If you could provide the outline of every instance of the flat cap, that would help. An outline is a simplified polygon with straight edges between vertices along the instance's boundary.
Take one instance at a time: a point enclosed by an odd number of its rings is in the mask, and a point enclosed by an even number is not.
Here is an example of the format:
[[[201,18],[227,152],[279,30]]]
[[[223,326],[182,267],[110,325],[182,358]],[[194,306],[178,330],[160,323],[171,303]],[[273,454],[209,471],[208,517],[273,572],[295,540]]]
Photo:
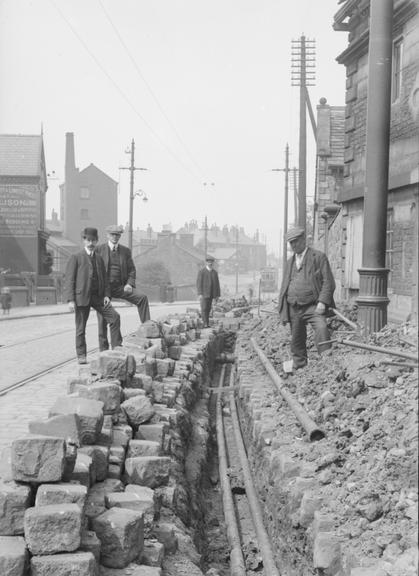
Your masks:
[[[90,227],[86,227],[82,232],[82,238],[90,238],[98,240],[98,230],[95,228]]]
[[[124,231],[124,230],[123,226],[113,224],[115,225],[111,225],[106,228],[106,232],[110,234],[117,234],[122,235]]]
[[[209,262],[214,262],[215,260],[215,258],[213,256],[209,255],[207,255],[205,260]]]
[[[287,241],[291,241],[305,234],[305,232],[304,228],[300,227],[296,227],[288,230],[286,237]]]

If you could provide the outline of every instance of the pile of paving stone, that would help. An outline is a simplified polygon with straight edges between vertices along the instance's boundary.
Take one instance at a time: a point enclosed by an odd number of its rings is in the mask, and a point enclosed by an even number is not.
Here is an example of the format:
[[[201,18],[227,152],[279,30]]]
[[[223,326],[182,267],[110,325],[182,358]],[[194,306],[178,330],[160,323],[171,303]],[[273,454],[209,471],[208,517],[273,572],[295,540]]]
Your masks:
[[[309,365],[283,380],[283,384],[303,406],[308,414],[325,433],[325,439],[311,443],[286,403],[274,389],[268,377],[262,376],[263,370],[248,340],[252,335],[280,374],[283,360],[289,359],[289,329],[281,325],[277,315],[273,315],[250,322],[238,337],[237,350],[239,360],[240,406],[249,450],[271,535],[276,540],[279,567],[290,576],[304,576],[314,573],[342,576],[415,576],[418,569],[417,536],[418,532],[417,463],[418,407],[417,368],[408,367],[409,361],[386,354],[356,349],[336,343],[332,349],[319,357],[309,337]],[[369,343],[413,354],[417,353],[417,326],[410,324],[388,326],[371,338]],[[348,326],[332,319],[333,336],[361,340],[359,334],[347,335]]]
[[[185,463],[192,438],[197,434],[191,411],[201,401],[205,402],[207,372],[219,351],[220,343],[215,330],[201,331],[202,323],[195,312],[182,316],[170,316],[162,322],[146,322],[116,350],[103,352],[67,382],[67,391],[53,402],[47,420],[30,422],[28,434],[15,440],[10,447],[10,462],[2,465],[2,478],[0,482],[0,575],[5,576],[97,576],[160,576],[163,567],[169,575],[178,561],[183,569],[172,573],[200,576],[200,557],[193,543],[190,528],[193,498],[185,473]],[[201,422],[200,431],[204,447],[208,436],[207,426]],[[195,467],[204,466],[206,454],[203,448]]]

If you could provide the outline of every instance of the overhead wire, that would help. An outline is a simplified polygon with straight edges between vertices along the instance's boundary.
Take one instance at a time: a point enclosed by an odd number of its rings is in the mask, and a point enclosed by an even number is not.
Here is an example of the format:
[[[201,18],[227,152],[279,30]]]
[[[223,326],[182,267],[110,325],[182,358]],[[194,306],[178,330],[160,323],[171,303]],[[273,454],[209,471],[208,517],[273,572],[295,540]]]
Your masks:
[[[102,72],[132,110],[141,120],[156,140],[177,163],[196,180],[201,184],[201,178],[186,165],[173,151],[161,138],[144,116],[140,113],[123,90],[103,66],[100,61],[90,49],[87,44],[61,10],[57,5],[54,0],[49,0],[52,5],[82,45],[83,47]]]
[[[198,172],[202,174],[203,181],[206,179],[204,175],[205,173],[194,157],[189,148],[185,143],[181,136],[158,99],[150,85],[144,76],[137,62],[133,56],[122,36],[105,7],[102,0],[97,0],[105,16],[133,65],[139,77],[144,84],[160,111],[173,131],[181,145],[188,155]]]

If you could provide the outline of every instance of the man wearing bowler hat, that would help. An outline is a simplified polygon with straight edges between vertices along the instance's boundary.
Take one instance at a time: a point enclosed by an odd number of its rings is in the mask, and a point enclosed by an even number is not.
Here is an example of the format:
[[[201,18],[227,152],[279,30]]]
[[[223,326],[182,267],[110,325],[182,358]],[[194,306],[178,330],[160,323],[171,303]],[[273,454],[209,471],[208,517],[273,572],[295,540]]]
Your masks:
[[[320,353],[330,348],[331,344],[319,344],[330,339],[326,321],[326,316],[329,308],[335,306],[333,298],[335,283],[328,259],[324,253],[306,246],[305,230],[301,227],[290,229],[287,233],[287,240],[294,254],[288,261],[283,276],[279,299],[279,312],[280,318],[284,324],[289,322],[291,326],[291,350],[294,369],[303,368],[307,363],[307,356],[306,341],[307,335],[306,328],[308,323],[313,327],[316,346]]]
[[[125,300],[137,306],[138,314],[141,321],[143,323],[150,319],[150,312],[148,298],[136,288],[136,269],[132,257],[130,249],[119,242],[121,236],[123,232],[123,226],[112,225],[107,227],[107,242],[99,245],[96,250],[103,259],[110,286],[112,298],[116,298]],[[109,348],[107,334],[106,319],[101,317],[98,313],[99,345],[101,350],[105,350]]]
[[[201,313],[204,324],[204,327],[209,327],[209,317],[213,299],[219,298],[220,294],[220,285],[217,271],[213,268],[215,259],[209,255],[206,258],[206,266],[199,271],[197,279],[197,290],[201,308]]]
[[[92,307],[105,318],[110,327],[112,348],[122,345],[122,339],[120,331],[120,316],[110,303],[111,292],[103,260],[95,251],[98,240],[98,233],[96,228],[85,228],[82,233],[84,248],[79,252],[71,256],[66,266],[65,281],[65,294],[70,310],[75,312],[76,334],[76,351],[79,364],[86,364],[86,339],[85,334],[87,321]]]

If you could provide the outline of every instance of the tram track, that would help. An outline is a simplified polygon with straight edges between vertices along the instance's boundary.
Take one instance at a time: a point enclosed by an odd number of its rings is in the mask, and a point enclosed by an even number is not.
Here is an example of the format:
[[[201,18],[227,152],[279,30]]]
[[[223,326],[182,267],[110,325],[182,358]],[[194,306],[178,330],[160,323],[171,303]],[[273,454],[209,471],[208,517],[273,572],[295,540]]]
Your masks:
[[[31,343],[48,338],[56,337],[69,332],[74,332],[74,328],[70,328],[65,330],[43,335],[29,339],[16,342],[10,344],[0,345],[0,352],[9,349],[13,347],[20,346]]]

